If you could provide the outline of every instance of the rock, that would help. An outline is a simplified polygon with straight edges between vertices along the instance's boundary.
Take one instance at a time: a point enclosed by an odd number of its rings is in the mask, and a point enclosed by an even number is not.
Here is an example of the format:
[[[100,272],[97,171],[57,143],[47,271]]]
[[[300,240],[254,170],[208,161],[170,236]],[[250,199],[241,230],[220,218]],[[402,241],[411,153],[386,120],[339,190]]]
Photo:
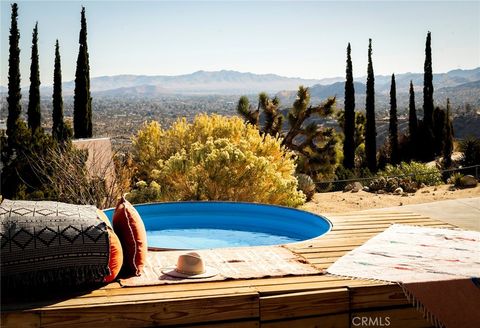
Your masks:
[[[439,189],[436,187],[435,186],[434,191],[437,191]]]
[[[353,190],[354,187],[353,184],[347,184],[344,188],[343,192],[348,192],[352,190]]]
[[[465,175],[460,179],[459,186],[462,188],[473,188],[477,186],[478,184],[477,180],[471,175]]]
[[[365,192],[369,192],[370,190],[371,189],[367,186],[365,186],[361,189]]]
[[[452,185],[453,186],[451,186],[447,189],[450,191],[455,191],[458,189],[456,187]]]
[[[401,202],[400,201],[399,206],[403,206],[403,203]]]
[[[424,188],[427,186],[423,183],[421,183],[419,187],[420,188]]]
[[[360,192],[358,191],[362,190],[363,186],[360,182],[355,182],[353,183],[353,187],[351,191],[352,192]]]
[[[394,192],[395,195],[401,195],[403,193],[403,189],[400,187],[399,187],[395,189]]]
[[[383,190],[378,190],[377,193],[380,194],[385,194],[385,191]]]

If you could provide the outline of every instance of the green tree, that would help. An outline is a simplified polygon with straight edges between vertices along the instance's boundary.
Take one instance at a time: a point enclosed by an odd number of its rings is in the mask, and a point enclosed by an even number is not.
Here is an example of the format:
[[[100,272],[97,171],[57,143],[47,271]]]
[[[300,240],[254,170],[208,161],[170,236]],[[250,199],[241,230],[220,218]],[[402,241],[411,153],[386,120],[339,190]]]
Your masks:
[[[434,148],[433,115],[434,109],[433,94],[434,90],[433,83],[432,62],[431,41],[431,34],[430,30],[427,34],[425,50],[424,76],[423,99],[423,109],[424,113],[422,135],[422,159],[429,161],[434,158]]]
[[[31,55],[30,78],[29,100],[28,107],[28,125],[31,130],[34,135],[36,131],[41,128],[41,119],[40,96],[40,79],[39,66],[38,43],[38,21],[35,25],[32,36],[32,51]]]
[[[237,111],[241,116],[245,118],[246,122],[255,126],[258,126],[259,122],[259,109],[255,110],[252,110],[251,107],[249,100],[247,96],[241,96],[238,102],[237,107]]]
[[[281,132],[284,117],[279,110],[280,103],[278,98],[274,97],[273,99],[269,98],[266,93],[259,93],[259,103],[258,108],[263,110],[264,116],[264,125],[262,131],[262,133],[271,135],[275,136]]]
[[[330,98],[322,104],[315,106],[310,106],[310,96],[309,89],[302,86],[300,86],[297,92],[297,98],[294,103],[288,114],[288,121],[289,125],[288,130],[283,133],[281,130],[283,118],[278,110],[279,104],[277,98],[271,99],[264,93],[259,95],[259,104],[257,112],[252,110],[246,100],[241,98],[237,107],[237,110],[247,123],[251,123],[257,126],[262,134],[283,137],[282,146],[294,151],[298,155],[297,168],[298,172],[307,174],[314,178],[332,178],[338,161],[338,137],[333,128],[325,128],[310,118],[315,115],[321,117],[330,117],[334,112],[335,98]],[[257,123],[260,109],[262,109],[265,119],[265,123],[263,127],[259,127]]]
[[[443,152],[443,164],[445,168],[450,168],[452,165],[452,161],[451,157],[453,152],[453,142],[454,134],[452,121],[451,117],[450,106],[450,100],[451,99],[447,98],[447,109],[445,123],[445,132]]]
[[[439,156],[442,155],[446,130],[445,131],[446,125],[446,112],[443,108],[436,107],[434,111],[434,124],[433,129],[434,137],[433,141],[434,141],[432,146],[435,156]]]
[[[409,140],[411,157],[416,159],[418,155],[418,124],[415,103],[415,94],[412,80],[410,82],[409,97]]]
[[[77,59],[77,64],[75,78],[74,107],[74,134],[75,138],[89,138],[93,136],[92,123],[92,100],[90,94],[90,78],[89,57],[87,43],[87,28],[85,14],[85,8],[82,6],[81,17],[81,28],[79,38],[79,51]]]
[[[375,102],[374,79],[374,73],[372,59],[372,50],[371,39],[369,39],[368,56],[367,83],[366,81],[366,118],[365,141],[365,148],[367,165],[368,169],[372,172],[376,172],[377,168],[376,149],[376,137],[375,114]]]
[[[389,131],[390,155],[391,163],[395,164],[399,163],[398,134],[397,117],[397,108],[396,91],[396,87],[395,76],[396,75],[392,74],[391,82],[390,97],[390,108],[389,127]]]
[[[17,135],[21,112],[21,106],[20,102],[21,98],[20,77],[20,55],[19,42],[20,36],[17,23],[18,13],[18,7],[16,3],[11,4],[11,23],[9,41],[9,60],[8,83],[8,94],[7,98],[8,108],[7,129],[6,132],[8,139],[8,147],[7,151],[10,155],[18,142],[18,137]]]
[[[351,56],[351,48],[350,43],[348,43],[347,50],[346,72],[345,93],[344,105],[345,109],[344,120],[344,135],[343,154],[344,152],[343,166],[348,169],[353,169],[355,165],[355,142],[354,138],[355,132],[355,93],[353,79],[353,72]]]
[[[58,39],[57,38],[55,46],[55,56],[54,71],[52,103],[53,103],[52,122],[53,120],[52,133],[52,137],[59,142],[64,142],[68,140],[71,136],[71,132],[67,126],[64,121],[63,107],[62,88],[62,83],[61,62]]]

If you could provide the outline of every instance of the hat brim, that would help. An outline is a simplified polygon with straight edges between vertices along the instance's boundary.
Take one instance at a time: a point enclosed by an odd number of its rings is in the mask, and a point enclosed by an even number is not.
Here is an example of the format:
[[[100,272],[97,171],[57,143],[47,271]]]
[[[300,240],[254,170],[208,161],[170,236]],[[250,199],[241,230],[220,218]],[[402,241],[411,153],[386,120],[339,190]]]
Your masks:
[[[161,272],[166,275],[177,278],[190,279],[200,279],[213,277],[217,275],[219,271],[214,268],[210,267],[206,266],[208,267],[205,267],[205,272],[201,274],[192,275],[188,275],[177,271],[175,267],[170,267],[162,269]]]

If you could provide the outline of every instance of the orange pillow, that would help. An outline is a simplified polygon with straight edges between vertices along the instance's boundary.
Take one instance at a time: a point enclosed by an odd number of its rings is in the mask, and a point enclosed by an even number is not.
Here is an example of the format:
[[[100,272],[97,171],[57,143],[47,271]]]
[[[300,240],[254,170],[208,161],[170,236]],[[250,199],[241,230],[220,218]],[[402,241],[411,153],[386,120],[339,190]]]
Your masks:
[[[105,283],[109,283],[115,280],[120,271],[122,267],[123,261],[123,255],[122,246],[120,241],[118,237],[112,229],[111,227],[107,227],[109,238],[110,244],[109,261],[108,266],[111,273],[103,279]]]
[[[111,223],[107,216],[102,210],[98,209],[96,210],[97,214],[97,217],[101,220],[106,223],[107,227],[113,228],[112,227]]]
[[[117,204],[113,217],[113,227],[120,240],[122,246],[124,258],[123,263],[123,273],[127,274],[140,275],[142,269],[146,261],[148,249],[147,243],[146,230],[142,220],[135,208],[123,197],[122,197]]]

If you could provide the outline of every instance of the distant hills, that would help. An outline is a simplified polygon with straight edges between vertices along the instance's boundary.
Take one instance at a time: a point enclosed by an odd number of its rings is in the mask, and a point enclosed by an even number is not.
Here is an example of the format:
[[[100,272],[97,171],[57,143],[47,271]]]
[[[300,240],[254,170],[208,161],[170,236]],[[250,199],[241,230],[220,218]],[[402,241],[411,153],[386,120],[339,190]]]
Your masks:
[[[253,95],[263,91],[278,95],[283,104],[291,104],[294,100],[298,86],[303,85],[311,88],[312,101],[321,101],[330,96],[337,96],[337,100],[343,99],[344,89],[344,78],[336,77],[321,79],[306,79],[285,77],[273,74],[263,74],[245,73],[229,70],[219,71],[199,71],[189,74],[174,76],[120,75],[96,77],[91,79],[91,91],[94,96],[107,97],[139,97],[153,98],[168,95],[210,95],[214,94],[223,95]],[[435,98],[440,99],[448,97],[480,106],[480,67],[474,69],[466,70],[459,69],[439,74],[434,74]],[[406,73],[396,75],[397,91],[401,107],[404,96],[408,91],[410,80],[413,81],[417,94],[417,101],[421,100],[421,95],[423,84],[423,73]],[[377,75],[375,79],[375,88],[377,101],[381,105],[387,101],[390,88],[391,76]],[[358,104],[361,105],[365,94],[365,77],[355,78],[355,88]],[[74,81],[70,81],[63,84],[63,91],[65,96],[72,95],[74,90]],[[43,97],[51,97],[52,87],[42,87],[41,92]],[[0,93],[4,95],[7,91],[6,87],[0,85]],[[28,87],[22,87],[24,93],[28,92]]]
[[[257,93],[261,91],[272,92],[277,92],[283,89],[294,89],[303,84],[309,86],[322,82],[320,80],[285,77],[273,74],[261,74],[245,73],[228,70],[222,70],[220,71],[198,71],[191,74],[172,76],[121,75],[97,77],[91,79],[91,92],[101,92],[105,95],[114,94],[121,92],[125,92],[128,94],[147,94],[151,95],[168,93],[173,94],[247,94]],[[74,88],[74,81],[64,83],[64,92],[73,92]]]

